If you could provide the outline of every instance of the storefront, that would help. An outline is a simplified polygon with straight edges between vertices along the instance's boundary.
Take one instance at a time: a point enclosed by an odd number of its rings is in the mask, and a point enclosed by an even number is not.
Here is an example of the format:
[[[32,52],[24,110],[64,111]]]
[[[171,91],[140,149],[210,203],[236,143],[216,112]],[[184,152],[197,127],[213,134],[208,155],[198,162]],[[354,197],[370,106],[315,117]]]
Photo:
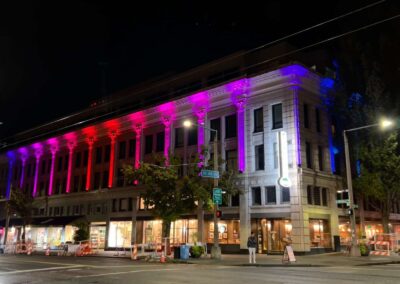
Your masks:
[[[48,246],[53,247],[58,246],[63,243],[70,242],[72,243],[75,232],[77,228],[71,225],[67,225],[63,227],[46,227],[26,226],[26,239],[29,240],[29,239],[34,243],[35,243],[38,248],[43,248]]]
[[[283,252],[285,244],[282,238],[291,238],[292,229],[292,225],[289,219],[273,219],[262,218],[258,219],[252,219],[251,226],[251,231],[255,232],[258,240],[258,244],[257,253],[266,253]]]
[[[218,238],[221,245],[227,244],[234,245],[232,244],[239,245],[240,243],[240,220],[218,220]],[[214,226],[214,221],[206,221],[205,224],[207,243],[214,243],[214,233],[215,235]]]
[[[309,219],[310,244],[311,249],[314,248],[332,248],[332,239],[329,221],[324,219]]]
[[[90,225],[90,238],[92,245],[93,248],[102,249],[106,248],[105,247],[106,227],[106,222],[92,222]]]
[[[108,247],[113,248],[129,248],[131,244],[132,221],[111,221],[109,225],[108,236]]]

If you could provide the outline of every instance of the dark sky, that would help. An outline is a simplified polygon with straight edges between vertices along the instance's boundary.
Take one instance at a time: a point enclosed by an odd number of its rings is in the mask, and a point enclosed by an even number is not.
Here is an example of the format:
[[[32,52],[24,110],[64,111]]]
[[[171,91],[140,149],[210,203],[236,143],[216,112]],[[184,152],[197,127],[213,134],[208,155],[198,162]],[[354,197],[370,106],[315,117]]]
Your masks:
[[[326,1],[283,1],[275,0],[235,2],[213,1],[141,1],[139,7],[139,1],[3,1],[0,5],[0,120],[4,123],[0,128],[0,139],[12,134],[79,110],[88,106],[90,102],[102,96],[102,85],[105,81],[107,94],[123,89],[149,78],[171,72],[179,72],[242,49],[249,49],[356,8],[376,1]],[[295,38],[294,43],[301,46],[367,23],[392,13],[388,8],[388,2],[374,8],[374,16],[364,13]],[[377,34],[384,26],[374,30]],[[102,80],[105,69],[106,81]]]

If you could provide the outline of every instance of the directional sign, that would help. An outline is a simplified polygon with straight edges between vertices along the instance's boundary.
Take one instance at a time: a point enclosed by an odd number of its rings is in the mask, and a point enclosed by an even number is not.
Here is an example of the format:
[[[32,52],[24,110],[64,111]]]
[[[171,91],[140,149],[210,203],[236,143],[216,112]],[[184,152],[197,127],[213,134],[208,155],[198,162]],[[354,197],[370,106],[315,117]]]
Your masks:
[[[339,204],[348,204],[351,202],[347,199],[345,200],[337,200],[336,203]]]
[[[213,202],[219,205],[223,204],[222,203],[222,190],[219,188],[214,188],[213,191]]]
[[[201,170],[201,176],[206,178],[210,178],[217,179],[219,178],[219,171],[209,170]]]

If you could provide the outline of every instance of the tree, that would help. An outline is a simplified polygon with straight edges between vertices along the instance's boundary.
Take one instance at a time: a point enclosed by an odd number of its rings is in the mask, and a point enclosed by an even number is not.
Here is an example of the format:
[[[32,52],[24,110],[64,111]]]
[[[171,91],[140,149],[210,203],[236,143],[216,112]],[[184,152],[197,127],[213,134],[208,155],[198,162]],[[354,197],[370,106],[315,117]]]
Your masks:
[[[73,236],[75,242],[77,243],[81,241],[85,241],[89,239],[89,227],[88,223],[83,221],[80,221],[74,224],[74,225],[79,228],[75,231],[74,236],[74,238]]]
[[[385,233],[389,233],[389,218],[394,201],[395,203],[400,197],[400,156],[398,148],[398,140],[397,134],[390,134],[389,136],[384,138],[378,143],[371,142],[368,146],[362,147],[360,151],[361,169],[361,173],[359,177],[354,180],[354,188],[360,192],[362,192],[366,197],[370,197],[370,205],[377,211],[382,211],[382,220],[384,231]]]
[[[135,169],[130,165],[125,165],[122,170],[125,177],[129,182],[139,181],[145,188],[142,197],[146,206],[150,208],[153,215],[157,218],[162,219],[162,238],[169,238],[171,222],[177,220],[182,214],[192,212],[200,205],[206,210],[211,209],[212,202],[211,198],[212,186],[211,180],[200,177],[199,156],[195,156],[188,164],[182,165],[179,157],[171,156],[168,166],[159,166],[165,164],[165,157],[155,156],[154,159],[155,164],[149,163],[141,163],[139,168]],[[233,194],[239,192],[233,181],[234,174],[226,172],[220,179],[222,188],[229,193]],[[185,166],[185,174],[182,173],[183,166]]]
[[[33,203],[33,198],[28,192],[24,192],[22,189],[16,188],[11,190],[10,197],[8,202],[8,206],[9,214],[16,214],[22,218],[23,224],[23,232],[21,238],[23,243],[25,243],[25,239],[26,225],[30,223],[32,217]]]

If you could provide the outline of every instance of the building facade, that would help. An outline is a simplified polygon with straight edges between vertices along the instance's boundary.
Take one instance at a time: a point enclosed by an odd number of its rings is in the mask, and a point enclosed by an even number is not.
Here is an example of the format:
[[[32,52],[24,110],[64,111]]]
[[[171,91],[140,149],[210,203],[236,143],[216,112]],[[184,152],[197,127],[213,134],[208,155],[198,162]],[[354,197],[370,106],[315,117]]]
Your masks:
[[[0,156],[0,187],[4,205],[12,190],[24,190],[35,197],[34,221],[27,229],[27,236],[35,242],[56,244],[72,240],[74,228],[69,221],[83,217],[90,223],[90,237],[100,248],[111,249],[128,247],[133,243],[161,242],[161,221],[152,217],[151,208],[145,208],[141,195],[144,189],[141,185],[128,184],[120,171],[124,164],[139,166],[141,161],[151,162],[153,153],[180,155],[184,164],[204,146],[209,146],[212,154],[214,136],[206,128],[218,129],[218,151],[225,163],[223,167],[234,170],[237,174],[237,184],[244,194],[229,197],[229,202],[221,207],[223,214],[218,223],[219,232],[214,232],[212,213],[201,210],[184,215],[170,226],[172,242],[182,243],[193,242],[195,238],[204,243],[212,244],[214,235],[218,233],[223,252],[245,250],[249,233],[254,230],[258,238],[258,253],[281,252],[284,247],[283,238],[291,237],[295,251],[305,253],[320,249],[329,250],[334,248],[334,236],[339,236],[339,209],[336,204],[336,192],[342,189],[342,180],[335,174],[335,154],[332,143],[331,125],[325,104],[327,89],[326,78],[299,64],[291,64],[252,76],[244,76],[149,107],[135,110],[127,114],[43,139],[9,149]],[[18,224],[11,219],[8,241],[13,241],[17,238]],[[205,126],[189,129],[182,127],[186,118]],[[0,236],[4,239],[4,227]],[[4,220],[4,206],[1,212]]]

